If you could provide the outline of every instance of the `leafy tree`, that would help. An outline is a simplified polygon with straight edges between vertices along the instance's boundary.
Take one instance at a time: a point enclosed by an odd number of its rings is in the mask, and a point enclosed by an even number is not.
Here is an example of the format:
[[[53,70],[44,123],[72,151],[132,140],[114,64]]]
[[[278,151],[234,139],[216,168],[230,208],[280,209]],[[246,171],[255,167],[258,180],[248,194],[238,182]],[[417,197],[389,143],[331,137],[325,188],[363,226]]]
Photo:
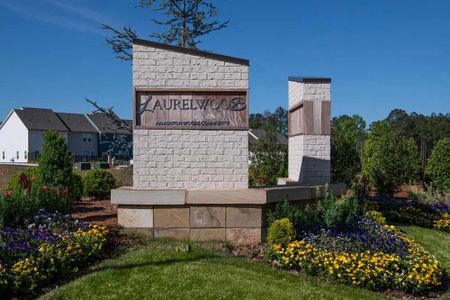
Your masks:
[[[255,113],[249,115],[249,128],[254,129],[258,129],[263,127],[265,123],[266,120],[263,114],[259,113],[253,114]]]
[[[250,114],[249,119],[249,127],[252,129],[259,129],[269,125],[274,127],[278,132],[286,136],[287,136],[288,132],[288,111],[284,108],[280,106],[276,108],[274,112],[266,111],[263,114],[259,113],[254,114]]]
[[[411,132],[412,128],[413,130],[414,125],[411,118],[406,111],[399,109],[393,109],[389,114],[386,120],[394,131],[398,134],[405,137],[412,137]]]
[[[347,115],[343,115],[338,117],[333,118],[331,130],[331,173],[333,180],[349,184],[361,170],[361,158],[364,141],[367,135],[365,128],[366,124],[360,115],[354,115],[351,117]]]
[[[205,0],[141,0],[137,7],[146,8],[150,8],[152,12],[160,13],[165,18],[161,19],[152,19],[153,23],[168,28],[160,33],[151,33],[150,36],[156,38],[163,43],[172,44],[182,47],[196,49],[201,37],[212,32],[220,30],[228,26],[229,21],[221,22],[216,20],[217,16],[217,10],[215,6],[211,1]],[[127,61],[132,59],[132,42],[137,36],[134,30],[129,27],[123,27],[122,31],[105,24],[100,27],[113,33],[113,37],[105,41],[111,46],[113,51],[118,59]]]
[[[388,195],[392,195],[398,188],[402,184],[408,183],[417,179],[419,170],[419,161],[418,152],[412,138],[407,139],[395,133],[386,121],[380,121],[374,123],[366,141],[365,142],[362,160],[362,167],[363,175],[368,178],[370,186],[375,187],[380,194]]]
[[[431,180],[435,188],[440,191],[448,191],[450,188],[450,137],[439,141],[434,148],[425,170],[425,174],[428,180]]]
[[[275,109],[275,111],[272,115],[276,122],[276,128],[278,132],[286,136],[288,135],[288,111],[284,108],[280,106]]]
[[[438,141],[446,137],[450,137],[450,114],[436,114],[434,113],[428,116],[420,114],[414,112],[409,114],[400,109],[393,109],[390,113],[386,119],[385,119],[396,133],[406,138],[413,138],[417,147],[420,152],[421,163],[424,168],[433,148]]]
[[[47,131],[43,137],[43,150],[39,159],[38,172],[43,184],[49,186],[71,188],[72,184],[72,167],[67,148],[66,140],[55,131]]]
[[[278,177],[283,176],[286,168],[287,154],[279,143],[273,126],[265,126],[266,136],[261,137],[255,145],[251,147],[251,162],[249,170],[250,181],[250,185],[264,186],[277,184]]]

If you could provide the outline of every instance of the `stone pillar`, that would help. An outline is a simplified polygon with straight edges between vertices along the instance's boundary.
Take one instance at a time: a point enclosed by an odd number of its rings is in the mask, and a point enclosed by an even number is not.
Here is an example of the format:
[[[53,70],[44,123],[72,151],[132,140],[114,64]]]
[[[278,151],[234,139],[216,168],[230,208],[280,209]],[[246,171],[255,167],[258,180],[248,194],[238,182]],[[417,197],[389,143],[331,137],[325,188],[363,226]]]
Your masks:
[[[327,78],[295,77],[289,77],[288,85],[289,91],[289,158],[288,162],[289,168],[289,179],[296,182],[307,184],[324,184],[330,182],[330,136],[331,114],[331,95],[330,91],[331,79]]]
[[[133,45],[133,86],[136,92],[147,91],[146,97],[153,96],[144,116],[144,121],[153,118],[164,121],[193,121],[197,120],[232,121],[229,125],[214,126],[208,125],[198,126],[158,125],[152,122],[149,127],[135,122],[133,137],[133,152],[134,168],[133,180],[135,189],[211,189],[248,188],[248,109],[230,104],[231,100],[247,97],[249,64],[247,60],[201,51],[188,49],[147,41],[136,40]],[[196,100],[198,98],[215,100],[208,108],[202,110]],[[240,126],[234,126],[241,116]],[[216,108],[224,98],[221,108]],[[166,99],[171,102],[163,103]],[[234,111],[243,108],[238,112]]]

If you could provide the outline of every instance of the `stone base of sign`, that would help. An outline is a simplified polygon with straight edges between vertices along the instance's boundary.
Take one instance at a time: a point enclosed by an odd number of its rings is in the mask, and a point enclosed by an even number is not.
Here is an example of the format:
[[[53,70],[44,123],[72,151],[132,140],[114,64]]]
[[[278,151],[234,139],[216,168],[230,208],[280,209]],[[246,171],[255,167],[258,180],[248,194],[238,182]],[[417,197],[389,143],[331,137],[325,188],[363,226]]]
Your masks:
[[[267,188],[197,191],[173,190],[137,190],[126,186],[112,191],[112,203],[118,204],[118,221],[119,225],[129,230],[131,229],[143,234],[158,238],[167,238],[186,239],[202,241],[207,240],[225,240],[235,244],[255,244],[264,240],[266,231],[264,227],[265,209],[269,206],[285,200],[292,201],[306,201],[323,196],[327,189],[336,194],[341,194],[345,192],[345,185],[339,184],[332,184],[328,186],[301,185],[297,183],[279,187]]]

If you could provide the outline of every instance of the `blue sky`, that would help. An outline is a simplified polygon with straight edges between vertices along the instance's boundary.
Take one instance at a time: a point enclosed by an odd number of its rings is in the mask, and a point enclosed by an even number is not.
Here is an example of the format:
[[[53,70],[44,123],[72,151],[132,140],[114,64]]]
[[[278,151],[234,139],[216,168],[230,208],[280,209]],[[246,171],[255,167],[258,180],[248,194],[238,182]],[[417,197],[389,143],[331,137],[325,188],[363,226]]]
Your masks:
[[[435,112],[450,113],[450,1],[380,0],[332,0],[310,1],[288,0],[275,2],[252,0],[216,0],[220,19],[230,19],[230,27],[205,37],[199,47],[205,50],[250,59],[250,112],[260,112],[287,105],[287,77],[293,74],[332,77],[332,116],[344,114],[360,114],[369,122],[386,117],[391,109],[400,108],[425,114]],[[119,27],[129,25],[135,28],[140,38],[147,39],[149,33],[162,30],[150,21],[152,17],[147,9],[135,8],[137,1],[77,0],[0,0],[0,116],[1,120],[14,107],[46,107],[69,112],[89,112],[93,109],[84,101],[84,97],[96,100],[104,106],[113,106],[122,117],[131,117],[131,65],[115,59],[105,42],[106,33],[99,29],[99,23],[105,23]]]

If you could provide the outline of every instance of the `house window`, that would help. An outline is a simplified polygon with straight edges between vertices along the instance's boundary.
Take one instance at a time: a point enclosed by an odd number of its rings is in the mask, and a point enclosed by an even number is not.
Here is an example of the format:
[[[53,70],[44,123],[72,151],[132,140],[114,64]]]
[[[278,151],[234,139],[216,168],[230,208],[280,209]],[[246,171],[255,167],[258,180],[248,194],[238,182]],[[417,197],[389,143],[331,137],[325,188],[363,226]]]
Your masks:
[[[83,142],[88,142],[89,144],[92,140],[92,138],[90,134],[83,134],[82,138]]]
[[[19,151],[16,151],[16,159],[19,159]]]
[[[24,151],[24,159],[27,160],[28,159],[28,155],[27,151]]]
[[[5,151],[3,151],[2,154],[2,159],[5,159],[6,155],[5,156]]]

